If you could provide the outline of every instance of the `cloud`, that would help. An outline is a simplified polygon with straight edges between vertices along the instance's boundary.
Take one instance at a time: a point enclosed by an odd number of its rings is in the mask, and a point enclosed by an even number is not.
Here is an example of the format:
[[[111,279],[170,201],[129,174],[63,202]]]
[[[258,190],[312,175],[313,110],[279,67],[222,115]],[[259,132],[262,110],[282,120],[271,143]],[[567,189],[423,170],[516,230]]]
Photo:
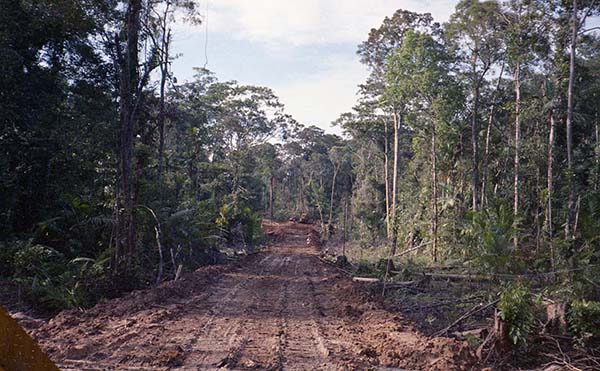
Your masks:
[[[286,106],[286,110],[304,125],[316,125],[330,132],[340,133],[339,128],[333,130],[330,125],[340,114],[351,110],[356,101],[357,85],[363,82],[368,74],[355,55],[356,46],[366,38],[370,29],[379,26],[384,18],[392,15],[398,8],[422,13],[431,12],[437,22],[445,22],[459,0],[295,0],[198,0],[206,21],[201,27],[180,23],[175,28],[175,48],[185,56],[175,62],[175,68],[179,75],[189,79],[191,66],[203,65],[204,59],[204,47],[208,30],[208,55],[210,59],[209,68],[215,70],[221,79],[235,79],[241,82],[270,86]]]
[[[300,45],[356,42],[365,38],[371,28],[380,24],[383,18],[400,8],[418,12],[431,12],[437,20],[446,20],[457,1],[451,0],[426,1],[418,0],[343,0],[310,0],[296,1],[274,0],[209,0],[207,19],[211,32],[227,33],[234,38],[247,41],[296,46]]]
[[[324,62],[325,66],[319,73],[313,75],[308,78],[272,87],[285,105],[286,111],[300,122],[306,125],[316,125],[330,132],[342,133],[339,128],[332,129],[331,124],[340,114],[351,110],[356,101],[357,85],[366,79],[367,72],[361,64],[356,61],[336,57],[332,57]]]

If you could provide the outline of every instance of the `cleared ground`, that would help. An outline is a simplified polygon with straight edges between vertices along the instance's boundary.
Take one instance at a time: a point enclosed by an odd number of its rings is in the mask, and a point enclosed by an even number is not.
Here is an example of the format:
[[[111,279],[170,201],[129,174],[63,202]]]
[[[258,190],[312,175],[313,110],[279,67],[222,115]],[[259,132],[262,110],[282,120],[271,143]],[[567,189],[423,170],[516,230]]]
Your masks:
[[[85,312],[73,311],[63,312],[48,323],[34,330],[33,334],[58,365],[65,370],[176,370],[244,369],[301,370],[378,369],[388,368],[450,370],[471,368],[472,355],[465,344],[446,338],[428,338],[418,333],[398,315],[384,310],[380,302],[371,298],[359,287],[335,268],[318,260],[317,232],[311,225],[291,223],[268,223],[265,227],[276,240],[268,248],[241,261],[235,265],[204,268],[185,276],[180,281],[167,283],[155,289],[136,292],[122,298],[101,304]]]

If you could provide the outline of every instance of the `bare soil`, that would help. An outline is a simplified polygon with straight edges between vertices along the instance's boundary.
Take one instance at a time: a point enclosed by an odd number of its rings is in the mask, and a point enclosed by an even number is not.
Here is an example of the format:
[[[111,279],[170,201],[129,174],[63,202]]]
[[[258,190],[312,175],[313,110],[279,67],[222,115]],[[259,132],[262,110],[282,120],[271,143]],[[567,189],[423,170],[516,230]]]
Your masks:
[[[474,368],[474,356],[466,343],[444,337],[432,338],[421,334],[400,315],[387,311],[381,301],[373,297],[335,268],[319,260],[318,231],[310,225],[291,222],[283,223],[268,222],[264,227],[275,240],[267,249],[251,255],[235,264],[203,268],[187,275],[176,282],[169,282],[153,289],[134,292],[124,297],[102,303],[87,311],[66,311],[31,331],[53,360],[64,370],[208,370],[221,369],[316,370],[371,369],[464,370]]]

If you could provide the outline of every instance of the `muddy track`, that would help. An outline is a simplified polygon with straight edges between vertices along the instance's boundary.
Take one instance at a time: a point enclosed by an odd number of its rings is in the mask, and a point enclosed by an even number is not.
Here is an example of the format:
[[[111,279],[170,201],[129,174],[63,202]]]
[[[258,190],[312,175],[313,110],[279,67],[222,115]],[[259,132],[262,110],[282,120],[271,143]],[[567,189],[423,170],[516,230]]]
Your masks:
[[[205,268],[186,276],[180,281],[163,285],[159,288],[137,292],[120,299],[101,304],[85,312],[63,312],[47,324],[34,331],[34,336],[64,370],[208,370],[221,369],[320,370],[401,368],[447,370],[472,368],[472,355],[464,344],[445,338],[429,339],[417,333],[398,316],[383,309],[381,304],[371,298],[334,268],[318,260],[318,249],[313,245],[307,245],[307,237],[315,234],[311,226],[287,223],[276,225],[277,242],[235,266]]]

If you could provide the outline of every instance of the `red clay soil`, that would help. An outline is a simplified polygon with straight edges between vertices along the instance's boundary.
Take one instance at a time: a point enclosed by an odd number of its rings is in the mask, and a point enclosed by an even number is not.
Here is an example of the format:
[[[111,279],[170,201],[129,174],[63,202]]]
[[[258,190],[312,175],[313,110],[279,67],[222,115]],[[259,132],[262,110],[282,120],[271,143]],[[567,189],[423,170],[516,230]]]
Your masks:
[[[267,232],[277,238],[267,249],[252,255],[234,265],[203,268],[185,276],[177,282],[166,283],[156,288],[132,293],[122,298],[103,303],[87,311],[65,311],[32,332],[54,361],[64,370],[211,370],[215,369],[308,370],[378,369],[395,368],[417,370],[464,370],[473,368],[475,358],[466,344],[450,338],[429,338],[418,333],[397,314],[386,311],[380,301],[373,298],[335,268],[318,260],[318,233],[313,226],[290,222],[282,224],[271,222],[265,225]]]

